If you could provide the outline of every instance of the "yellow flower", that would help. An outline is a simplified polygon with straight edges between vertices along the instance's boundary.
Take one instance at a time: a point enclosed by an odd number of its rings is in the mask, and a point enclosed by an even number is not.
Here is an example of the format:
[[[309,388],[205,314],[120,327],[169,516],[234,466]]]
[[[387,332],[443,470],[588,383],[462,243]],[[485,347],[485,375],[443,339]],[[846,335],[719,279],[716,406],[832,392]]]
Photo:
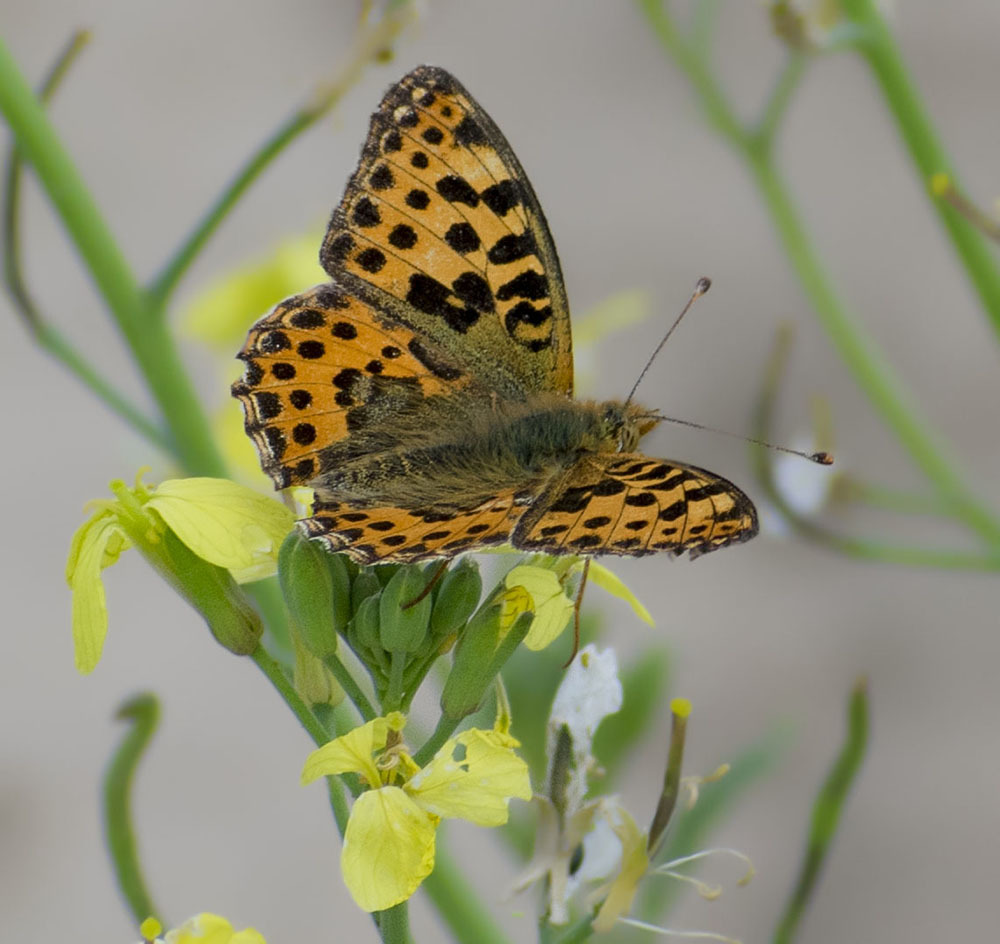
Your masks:
[[[72,620],[76,665],[80,673],[90,673],[99,662],[108,625],[106,602],[100,573],[134,544],[159,572],[205,616],[218,640],[234,651],[252,651],[255,616],[240,610],[240,602],[231,587],[227,569],[236,580],[258,579],[274,572],[280,544],[295,522],[292,513],[277,501],[229,481],[207,478],[168,480],[157,487],[145,485],[139,476],[131,489],[119,480],[109,484],[116,499],[91,502],[95,513],[74,533],[66,568],[67,581],[73,593]],[[199,559],[214,567],[189,565]]]
[[[352,772],[360,775],[370,788],[354,802],[344,838],[341,863],[345,884],[359,907],[369,912],[385,910],[409,898],[434,867],[435,831],[442,818],[461,818],[485,827],[506,823],[510,798],[531,799],[531,789],[527,765],[513,752],[519,743],[503,730],[469,729],[448,740],[425,767],[419,768],[405,749],[400,734],[407,720],[400,712],[394,712],[365,724],[309,754],[301,776],[303,785],[323,776]]]
[[[157,512],[169,528],[198,556],[230,571],[237,582],[247,582],[271,576],[276,572],[278,550],[294,524],[293,513],[277,500],[228,480],[202,477],[163,481],[155,490],[146,505]]]
[[[266,944],[265,938],[253,928],[247,928],[237,932],[227,920],[217,915],[209,913],[202,913],[186,921],[180,928],[167,932],[164,944]]]
[[[566,594],[566,582],[569,577],[583,570],[585,561],[578,557],[539,557],[532,563],[516,566],[505,576],[505,585],[509,590],[520,586],[532,597],[535,615],[533,623],[523,643],[530,649],[536,651],[546,647],[559,636],[569,623],[574,611],[575,601]],[[589,579],[610,594],[626,601],[640,619],[652,626],[654,622],[648,611],[622,581],[612,571],[592,560],[589,570]]]
[[[328,278],[319,265],[316,250],[319,236],[313,233],[284,242],[265,258],[255,259],[212,283],[191,302],[181,317],[181,331],[225,354],[231,360],[233,350],[246,338],[247,326],[255,319],[286,297],[296,294],[305,286],[324,281]]]
[[[505,585],[509,591],[519,586],[529,594],[534,604],[534,619],[523,643],[530,649],[537,651],[549,645],[566,627],[574,611],[574,601],[566,595],[562,581],[554,569],[530,565],[520,565],[512,569],[505,577]]]

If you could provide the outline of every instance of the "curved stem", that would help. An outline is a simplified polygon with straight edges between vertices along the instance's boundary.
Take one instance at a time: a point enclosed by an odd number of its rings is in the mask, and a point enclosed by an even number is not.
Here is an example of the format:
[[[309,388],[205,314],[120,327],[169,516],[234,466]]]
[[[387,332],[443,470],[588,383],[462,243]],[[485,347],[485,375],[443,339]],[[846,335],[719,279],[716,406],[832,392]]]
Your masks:
[[[508,939],[490,918],[488,909],[474,888],[467,882],[464,872],[456,863],[447,848],[443,825],[437,832],[434,870],[425,880],[422,886],[458,944],[507,944]]]
[[[365,67],[388,49],[409,19],[410,7],[405,4],[389,10],[374,27],[363,29],[355,39],[352,58],[331,83],[316,94],[312,102],[296,111],[271,134],[231,180],[154,280],[148,291],[155,309],[162,312],[170,295],[199,253],[249,187],[287,146],[336,106],[347,92],[359,79]]]
[[[350,700],[354,704],[364,721],[368,722],[377,717],[377,713],[369,700],[360,687],[357,681],[337,655],[327,656],[323,661]]]
[[[384,944],[411,944],[412,940],[409,929],[408,901],[404,901],[391,908],[377,913],[376,923]]]
[[[326,730],[319,722],[299,695],[279,664],[267,652],[263,646],[258,646],[257,650],[250,656],[270,681],[317,746],[321,746],[329,740]],[[349,817],[349,811],[340,780],[335,777],[326,777],[326,781],[328,789],[330,804],[339,833],[342,837],[346,830]]]
[[[428,739],[413,756],[415,763],[422,767],[428,763],[451,736],[459,725],[462,719],[451,718],[446,715],[442,715],[434,731]]]
[[[877,347],[839,297],[800,218],[794,200],[779,175],[768,150],[761,150],[753,133],[746,130],[738,120],[717,80],[709,71],[705,60],[682,38],[659,0],[638,0],[664,49],[687,75],[699,97],[706,118],[746,161],[789,259],[819,319],[854,378],[919,467],[955,511],[955,515],[990,545],[1000,545],[1000,523],[990,510],[976,500],[948,458],[943,447],[910,403],[909,395]]]
[[[169,453],[172,446],[161,428],[141,412],[114,385],[107,381],[57,329],[43,318],[27,287],[21,257],[20,218],[23,161],[17,147],[12,143],[7,158],[3,194],[3,270],[5,282],[15,307],[39,345],[55,357],[103,402],[129,425],[157,447]],[[81,31],[74,34],[41,87],[39,98],[46,104],[89,39],[89,34]]]
[[[844,744],[814,802],[811,825],[806,852],[795,888],[773,938],[774,944],[790,944],[814,892],[824,863],[827,857],[849,792],[863,761],[867,746],[869,722],[867,683],[862,677],[855,685],[848,701],[848,729]]]
[[[863,31],[864,39],[854,47],[863,56],[879,85],[926,192],[931,177],[937,173],[947,173],[951,179],[955,179],[950,158],[939,139],[909,74],[900,51],[888,26],[872,0],[841,0],[843,10]],[[989,244],[972,224],[953,208],[942,201],[932,200],[932,205],[946,231],[996,333],[1000,337],[1000,269]]]
[[[46,115],[45,110],[24,79],[5,45],[0,39],[0,108],[13,131],[20,154],[30,161],[115,320],[168,424],[176,455],[190,474],[222,475],[224,464],[192,385],[177,352],[174,340],[159,319],[151,319],[148,299],[137,282],[92,197]]]
[[[820,321],[841,357],[851,370],[855,380],[927,478],[955,510],[955,515],[990,544],[1000,544],[1000,524],[987,509],[976,501],[945,454],[945,450],[918,415],[895,372],[838,295],[798,214],[794,201],[772,163],[760,157],[750,156],[749,166],[770,213],[782,244]]]
[[[156,917],[161,923],[165,923],[162,913],[155,906],[146,885],[137,851],[131,811],[131,790],[136,770],[158,725],[159,707],[155,696],[147,693],[133,697],[118,710],[116,717],[132,724],[115,753],[105,773],[102,792],[105,834],[113,869],[121,892],[137,926],[148,917]]]
[[[849,556],[891,563],[949,569],[995,572],[1000,569],[1000,550],[983,554],[892,545],[840,535],[826,528],[795,510],[780,491],[775,480],[772,457],[768,450],[758,446],[751,449],[752,466],[758,483],[782,518],[803,536]],[[764,373],[764,379],[754,410],[753,430],[755,438],[766,441],[771,434],[772,420],[791,347],[791,332],[787,327],[778,332],[774,348]],[[952,509],[945,504],[938,504],[939,513],[952,515]]]
[[[809,63],[808,57],[800,51],[793,51],[789,55],[762,110],[761,115],[751,135],[754,144],[759,150],[769,153],[773,145],[774,139],[793,96],[804,75]]]

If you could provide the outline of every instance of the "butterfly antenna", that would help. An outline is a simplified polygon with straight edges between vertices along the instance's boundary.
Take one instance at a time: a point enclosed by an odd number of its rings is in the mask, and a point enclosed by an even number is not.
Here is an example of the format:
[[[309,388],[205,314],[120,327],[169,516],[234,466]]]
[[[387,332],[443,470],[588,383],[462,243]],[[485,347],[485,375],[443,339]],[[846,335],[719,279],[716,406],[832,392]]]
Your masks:
[[[657,413],[650,413],[648,417],[661,421],[707,431],[734,438],[738,438],[750,443],[807,459],[821,465],[833,465],[833,455],[825,451],[810,453],[771,443],[766,441],[689,421],[665,416]]]
[[[650,368],[653,362],[672,334],[697,299],[706,293],[711,286],[711,279],[702,276],[698,281],[692,295],[684,307],[651,355],[632,388],[625,402],[626,406],[630,403],[639,385]]]

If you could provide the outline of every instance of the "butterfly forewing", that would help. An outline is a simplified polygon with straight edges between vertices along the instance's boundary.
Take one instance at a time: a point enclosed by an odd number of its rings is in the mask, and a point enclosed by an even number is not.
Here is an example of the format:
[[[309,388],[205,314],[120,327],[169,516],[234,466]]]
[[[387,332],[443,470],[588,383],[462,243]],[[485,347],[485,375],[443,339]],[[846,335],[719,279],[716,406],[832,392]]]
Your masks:
[[[445,71],[422,65],[390,89],[373,117],[361,160],[332,219],[321,250],[321,261],[330,274],[372,305],[416,329],[467,366],[499,393],[510,397],[547,389],[572,394],[572,354],[568,307],[556,252],[536,196],[502,133],[464,88]]]
[[[705,470],[667,460],[652,459],[639,454],[605,454],[585,458],[523,516],[511,542],[519,548],[555,553],[641,555],[665,550],[677,554],[689,551],[691,558],[732,543],[746,541],[757,533],[757,516],[752,502],[733,484]]]
[[[278,488],[308,484],[349,451],[351,438],[362,439],[386,417],[413,411],[433,398],[452,396],[467,387],[477,388],[471,377],[407,326],[385,318],[367,304],[332,285],[323,285],[281,303],[253,327],[239,356],[247,363],[244,378],[233,385],[233,393],[243,402],[246,429],[259,450],[262,466]]]

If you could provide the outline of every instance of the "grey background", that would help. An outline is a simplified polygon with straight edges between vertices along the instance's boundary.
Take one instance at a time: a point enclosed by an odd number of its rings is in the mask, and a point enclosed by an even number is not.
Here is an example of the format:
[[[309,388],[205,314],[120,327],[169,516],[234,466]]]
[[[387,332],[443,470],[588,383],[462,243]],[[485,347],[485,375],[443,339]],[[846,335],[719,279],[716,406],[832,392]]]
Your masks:
[[[0,664],[0,919],[6,941],[129,942],[137,933],[118,903],[101,846],[97,790],[102,767],[120,732],[111,715],[126,694],[148,688],[162,695],[166,720],[140,775],[135,805],[150,881],[164,909],[178,919],[206,908],[259,928],[273,942],[372,938],[369,923],[350,903],[338,877],[338,846],[321,790],[296,784],[308,740],[251,664],[228,657],[133,553],[106,575],[111,626],[104,662],[89,679],[73,672],[63,560],[83,504],[151,458],[150,452],[29,341],[4,303],[0,371],[3,410],[2,573],[6,648]],[[649,558],[616,566],[658,617],[656,635],[676,653],[675,690],[695,702],[687,770],[707,772],[778,721],[791,718],[799,737],[781,769],[751,795],[715,838],[752,855],[758,877],[710,905],[687,893],[673,923],[765,941],[794,876],[813,793],[842,734],[844,695],[859,672],[872,679],[872,750],[801,938],[802,942],[986,940],[996,935],[1000,766],[996,578],[858,563],[801,542],[765,537],[693,564]],[[369,115],[387,84],[420,61],[449,67],[497,119],[529,172],[552,226],[576,313],[621,289],[649,289],[657,317],[606,342],[596,395],[621,396],[698,276],[709,273],[716,285],[665,352],[642,390],[644,401],[678,416],[743,431],[777,322],[789,318],[800,329],[777,435],[786,440],[806,425],[808,397],[818,391],[833,405],[840,467],[870,480],[918,490],[923,484],[853,384],[812,318],[741,165],[703,125],[685,80],[666,62],[631,3],[432,2],[389,66],[371,69],[333,117],[300,141],[254,187],[181,287],[183,302],[215,275],[323,222],[354,165]],[[355,4],[245,0],[134,2],[4,0],[0,29],[29,76],[39,77],[73,26],[89,25],[96,36],[52,109],[58,128],[137,272],[148,276],[251,148],[345,58]],[[818,63],[793,104],[779,154],[832,275],[985,498],[996,506],[998,346],[935,223],[870,79],[857,60],[841,55]],[[1000,123],[996,119],[1000,7],[986,0],[897,2],[899,42],[968,189],[986,202],[999,192]],[[44,307],[140,403],[148,400],[49,208],[30,186],[25,229],[29,276]],[[766,91],[781,54],[759,3],[729,3],[722,14],[715,62],[749,115]],[[475,829],[454,829],[451,843],[515,940],[534,940],[531,900],[500,901],[513,870]],[[678,428],[660,428],[645,449],[708,466],[755,490],[739,443]],[[835,522],[841,529],[934,546],[964,546],[965,538],[938,519],[900,520],[855,509]],[[653,808],[662,761],[659,747],[638,762],[625,797],[641,819]],[[622,657],[649,644],[651,632],[620,605],[607,608]],[[205,398],[224,397],[219,371],[202,350],[187,351]],[[418,940],[444,936],[420,899],[413,910]],[[721,863],[710,874],[737,877]]]

